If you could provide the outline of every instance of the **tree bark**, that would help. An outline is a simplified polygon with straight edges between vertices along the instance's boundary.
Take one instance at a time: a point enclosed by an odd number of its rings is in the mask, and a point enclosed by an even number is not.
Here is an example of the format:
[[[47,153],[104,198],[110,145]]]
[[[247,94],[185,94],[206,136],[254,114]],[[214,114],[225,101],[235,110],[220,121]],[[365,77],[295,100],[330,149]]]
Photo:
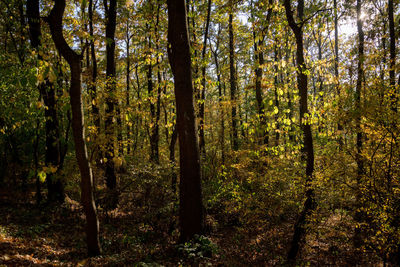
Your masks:
[[[193,91],[190,48],[187,25],[185,0],[167,0],[168,10],[168,55],[174,79],[177,116],[177,124],[180,154],[180,180],[179,191],[180,202],[179,211],[180,235],[180,241],[183,242],[190,240],[196,234],[202,234],[204,223],[202,197],[199,150],[193,98]]]
[[[116,88],[116,79],[115,50],[115,41],[116,19],[116,12],[117,0],[104,0],[105,13],[106,17],[106,69],[106,95],[105,124],[106,144],[105,148],[106,168],[105,172],[107,189],[108,188],[112,197],[111,202],[111,207],[115,208],[118,202],[118,197],[115,192],[117,183],[116,178],[114,162],[114,141],[115,129],[113,121],[114,115],[114,108],[117,103],[115,98]]]
[[[45,81],[40,83],[38,87],[40,94],[43,99],[46,108],[45,111],[45,126],[46,140],[45,163],[47,167],[51,167],[59,169],[61,160],[59,122],[57,114],[56,95],[54,84],[46,78]],[[42,60],[42,57],[39,52],[41,44],[41,28],[40,21],[39,0],[27,0],[27,12],[29,27],[31,44],[36,51],[38,56],[38,60]],[[64,186],[62,180],[52,172],[47,173],[46,182],[48,190],[48,202],[57,201],[62,203],[64,200]]]
[[[206,24],[205,24],[203,45],[202,54],[202,70],[201,68],[202,74],[202,81],[200,101],[199,110],[199,142],[200,152],[204,158],[206,152],[205,147],[205,134],[204,130],[205,108],[205,103],[206,81],[206,65],[204,61],[205,61],[207,45],[208,36],[209,28],[211,13],[211,0],[208,0],[207,5],[207,13]]]
[[[358,57],[357,74],[357,78],[355,96],[355,105],[356,117],[355,121],[356,139],[356,153],[355,158],[357,166],[357,171],[356,180],[358,188],[356,195],[356,205],[355,220],[358,224],[362,221],[363,215],[360,210],[361,206],[360,202],[362,197],[360,189],[361,182],[362,176],[364,172],[364,163],[362,158],[363,140],[363,135],[361,127],[361,93],[363,84],[364,70],[363,66],[364,62],[364,39],[363,22],[361,18],[361,8],[362,4],[361,0],[357,0],[356,6],[357,18],[358,46]],[[354,235],[354,244],[356,248],[360,247],[362,242],[361,237],[361,231],[359,227],[356,227]]]
[[[130,25],[129,24],[129,18],[127,18],[126,29],[126,105],[129,109],[130,105],[130,79],[131,71],[130,52],[130,43],[131,37],[129,29]],[[130,137],[131,139],[130,132],[131,132],[130,121],[127,121],[126,124],[126,136],[127,154],[129,155],[131,151],[131,142]]]
[[[70,98],[72,113],[72,124],[76,156],[81,175],[81,200],[84,210],[86,218],[86,234],[88,250],[88,254],[91,256],[97,255],[101,253],[99,238],[99,223],[96,208],[94,201],[92,188],[93,184],[93,179],[92,170],[88,158],[85,140],[84,125],[84,121],[81,91],[81,56],[71,49],[64,38],[63,33],[62,19],[65,8],[65,0],[56,0],[48,18],[48,22],[52,38],[60,54],[65,58],[69,65],[71,71]]]
[[[174,194],[176,193],[177,175],[176,171],[175,170],[176,161],[175,154],[175,146],[178,138],[178,134],[177,130],[176,123],[175,124],[173,127],[173,131],[171,136],[171,140],[169,146],[169,150],[170,154],[169,156],[170,162],[172,166],[172,175],[171,184],[172,190]]]
[[[234,40],[233,19],[234,5],[233,0],[229,0],[229,20],[228,24],[229,30],[228,29],[229,35],[229,53],[230,75],[230,80],[231,106],[232,104],[231,113],[231,117],[232,139],[232,149],[236,151],[239,147],[238,133],[237,124],[237,98],[236,94],[237,86],[237,80],[235,66],[235,53]]]
[[[93,0],[89,0],[88,9],[89,26],[90,42],[91,67],[90,70],[91,80],[88,86],[88,90],[92,100],[92,113],[94,124],[96,127],[96,137],[100,132],[100,121],[99,110],[97,100],[97,89],[96,85],[97,81],[97,64],[95,48],[94,39],[93,16]]]
[[[266,33],[268,31],[270,20],[272,13],[272,6],[273,0],[269,0],[269,4],[267,16],[265,20],[266,25],[260,29],[260,33],[257,33],[255,27],[253,30],[253,39],[255,62],[256,60],[255,74],[256,78],[255,83],[255,92],[257,104],[257,112],[259,117],[260,123],[260,129],[261,137],[260,142],[263,144],[268,145],[269,141],[269,134],[267,129],[267,125],[265,113],[265,109],[263,99],[262,84],[263,72],[264,58],[263,45]]]
[[[396,39],[395,32],[394,17],[394,13],[393,0],[388,0],[388,10],[389,24],[390,46],[390,64],[389,68],[390,68],[389,72],[390,82],[391,108],[393,112],[397,113],[397,104],[398,98],[396,88],[395,74],[396,56]]]
[[[275,114],[275,122],[276,126],[275,139],[275,145],[277,146],[279,145],[280,133],[279,116],[279,110],[280,104],[279,99],[278,88],[279,84],[278,77],[279,70],[278,65],[278,53],[277,40],[275,40],[274,53],[274,61],[276,62],[275,67],[274,84],[274,88],[275,106],[277,107],[278,113]]]
[[[334,65],[335,85],[336,89],[337,97],[340,97],[341,93],[339,81],[339,47],[338,26],[338,15],[337,0],[334,0],[334,56]],[[340,149],[343,145],[343,140],[341,131],[343,130],[343,127],[340,121],[339,121],[337,125],[337,128],[339,132],[339,147]],[[341,110],[340,98],[339,101],[339,110]]]
[[[306,230],[306,225],[309,217],[315,209],[316,205],[314,197],[314,191],[311,185],[313,179],[314,165],[314,153],[312,132],[310,122],[305,118],[305,114],[309,114],[307,101],[308,99],[308,81],[307,70],[304,57],[303,32],[303,28],[304,23],[303,19],[304,5],[304,0],[298,0],[297,7],[297,13],[300,22],[296,22],[294,18],[290,0],[284,0],[286,15],[289,25],[295,35],[297,50],[296,48],[297,71],[297,83],[300,99],[300,121],[303,134],[303,146],[302,153],[306,163],[306,199],[304,203],[303,209],[294,227],[294,232],[288,256],[288,261],[294,262],[305,238]]]

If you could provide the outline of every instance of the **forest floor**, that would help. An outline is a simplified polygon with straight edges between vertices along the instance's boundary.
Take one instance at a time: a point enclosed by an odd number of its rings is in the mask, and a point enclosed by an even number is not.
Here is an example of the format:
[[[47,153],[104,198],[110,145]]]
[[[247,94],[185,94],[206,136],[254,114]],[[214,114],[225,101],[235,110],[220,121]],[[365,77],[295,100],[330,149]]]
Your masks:
[[[270,221],[257,219],[250,220],[245,224],[238,222],[237,218],[228,218],[224,215],[208,212],[207,219],[208,237],[216,246],[212,256],[205,254],[190,254],[190,245],[183,253],[176,245],[178,234],[176,222],[176,205],[169,209],[163,204],[169,202],[160,194],[156,195],[143,187],[141,191],[126,193],[121,195],[119,208],[109,212],[99,209],[99,215],[101,230],[102,256],[87,259],[84,238],[84,218],[77,193],[70,193],[63,205],[36,205],[33,191],[22,192],[17,190],[4,189],[0,190],[0,266],[208,266],[282,266],[290,243],[295,215]],[[376,260],[365,253],[361,255],[352,248],[350,238],[352,231],[351,222],[347,216],[337,213],[320,223],[317,230],[308,236],[308,241],[301,254],[300,266],[379,266]],[[149,193],[152,197],[150,202],[146,197]]]

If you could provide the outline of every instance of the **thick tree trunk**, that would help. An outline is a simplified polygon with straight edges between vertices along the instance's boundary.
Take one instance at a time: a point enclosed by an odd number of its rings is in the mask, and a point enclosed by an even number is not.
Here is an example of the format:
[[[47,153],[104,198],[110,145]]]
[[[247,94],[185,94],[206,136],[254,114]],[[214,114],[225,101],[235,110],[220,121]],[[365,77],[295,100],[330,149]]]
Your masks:
[[[88,250],[88,254],[91,256],[97,255],[101,253],[99,238],[99,225],[96,208],[94,201],[92,188],[93,184],[93,179],[92,170],[88,158],[85,140],[84,125],[84,121],[81,91],[81,56],[75,53],[68,45],[64,38],[63,33],[62,19],[65,8],[65,0],[56,0],[48,18],[52,38],[58,51],[66,60],[70,67],[71,73],[70,96],[72,115],[72,124],[76,156],[81,175],[81,200],[86,217],[86,234]]]
[[[56,95],[54,84],[47,79],[45,81],[40,83],[38,86],[39,91],[46,107],[45,112],[45,126],[46,140],[45,163],[47,167],[52,167],[58,169],[60,166],[60,141],[59,122],[57,114]],[[27,0],[27,12],[29,27],[31,44],[38,53],[38,60],[43,59],[39,52],[41,44],[41,28],[40,21],[39,0]],[[48,190],[48,201],[51,202],[55,200],[60,202],[64,202],[64,186],[62,180],[58,178],[52,173],[48,173],[46,181]]]
[[[114,114],[114,110],[116,103],[115,95],[116,87],[116,79],[115,50],[115,41],[116,19],[116,12],[117,0],[108,0],[104,1],[106,20],[106,61],[107,59],[106,68],[106,93],[105,125],[106,143],[105,148],[106,168],[105,172],[107,189],[108,188],[112,197],[111,207],[115,208],[118,202],[118,197],[115,192],[117,183],[116,178],[114,162],[114,153],[115,129],[113,121]]]
[[[233,19],[234,5],[233,0],[229,0],[229,20],[228,24],[229,30],[228,29],[229,35],[229,53],[230,75],[230,82],[231,106],[232,104],[231,113],[231,117],[232,139],[232,150],[238,150],[239,146],[238,134],[237,123],[237,98],[236,94],[237,86],[237,80],[235,66],[235,53],[234,40]]]
[[[307,101],[308,99],[308,78],[306,72],[306,66],[304,57],[303,34],[303,22],[304,0],[298,0],[297,9],[297,13],[301,24],[296,23],[294,19],[290,0],[285,0],[284,2],[286,14],[289,25],[295,35],[297,50],[296,48],[297,71],[297,83],[300,99],[300,121],[303,134],[303,146],[302,153],[306,163],[306,199],[301,213],[294,227],[294,232],[288,256],[288,260],[292,262],[296,259],[298,253],[305,238],[306,232],[306,225],[309,217],[315,209],[316,205],[314,197],[314,191],[311,185],[313,179],[314,165],[314,157],[313,140],[310,122],[305,118],[305,114],[309,114]]]
[[[168,0],[168,40],[169,44],[168,53],[170,63],[174,79],[177,116],[177,124],[180,154],[180,182],[179,189],[180,205],[179,209],[180,237],[180,241],[183,242],[190,240],[196,234],[202,233],[204,224],[201,183],[199,150],[194,108],[190,47],[188,35],[186,15],[185,0]]]

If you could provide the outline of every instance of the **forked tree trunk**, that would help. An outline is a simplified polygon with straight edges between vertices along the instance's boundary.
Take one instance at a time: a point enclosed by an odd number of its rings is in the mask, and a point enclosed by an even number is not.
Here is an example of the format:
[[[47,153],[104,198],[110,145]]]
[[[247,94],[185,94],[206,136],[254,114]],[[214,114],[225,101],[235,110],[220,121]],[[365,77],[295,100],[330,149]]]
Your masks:
[[[99,223],[96,208],[94,201],[92,188],[93,184],[93,179],[92,170],[88,158],[85,140],[84,125],[84,121],[81,91],[81,56],[71,49],[64,38],[63,31],[62,20],[65,8],[65,0],[56,0],[48,18],[48,22],[52,38],[60,54],[65,58],[69,65],[71,71],[70,98],[72,114],[72,125],[76,156],[81,176],[81,200],[86,218],[86,233],[88,252],[89,256],[99,255],[101,251],[99,239]]]
[[[180,241],[183,242],[190,240],[196,234],[200,234],[203,230],[204,223],[202,197],[199,149],[197,135],[197,127],[195,121],[195,117],[193,93],[190,47],[188,35],[185,0],[168,0],[168,40],[169,44],[168,53],[170,63],[174,79],[177,116],[177,124],[180,154],[180,175],[179,196],[180,200],[179,213],[180,235]]]

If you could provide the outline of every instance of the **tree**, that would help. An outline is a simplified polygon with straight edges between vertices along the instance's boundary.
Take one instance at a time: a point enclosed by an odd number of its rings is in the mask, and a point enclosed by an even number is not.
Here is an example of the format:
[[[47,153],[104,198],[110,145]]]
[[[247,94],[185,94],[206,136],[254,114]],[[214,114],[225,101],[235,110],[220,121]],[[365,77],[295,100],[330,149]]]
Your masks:
[[[390,46],[390,62],[389,71],[390,87],[391,103],[391,107],[392,111],[396,113],[397,111],[397,98],[396,85],[395,76],[396,54],[396,39],[395,32],[394,17],[394,13],[393,0],[388,0],[388,12],[389,24]]]
[[[362,195],[360,186],[362,177],[364,172],[364,162],[362,157],[363,141],[363,133],[361,127],[361,93],[363,85],[364,73],[364,39],[363,22],[361,16],[361,10],[362,2],[361,0],[357,0],[356,5],[357,21],[358,43],[358,55],[357,74],[357,78],[355,94],[355,106],[356,116],[355,120],[356,142],[356,150],[355,159],[357,166],[357,171],[356,178],[358,189],[357,196],[356,194],[357,203],[361,202]],[[355,246],[358,247],[361,245],[361,233],[359,228],[357,227],[355,231],[354,240]],[[357,209],[355,214],[355,218],[356,222],[360,223],[362,219],[363,215],[360,209],[361,207],[357,204]]]
[[[175,93],[177,116],[177,123],[180,157],[180,177],[179,194],[180,204],[179,209],[180,239],[183,242],[190,240],[196,234],[200,234],[203,230],[204,219],[203,214],[202,194],[200,168],[199,149],[197,135],[197,127],[195,121],[191,64],[190,46],[189,41],[187,25],[186,10],[185,0],[167,0],[168,12],[168,55],[174,79]]]
[[[203,158],[205,155],[205,137],[204,130],[205,108],[205,103],[206,81],[206,53],[209,28],[210,23],[211,11],[211,0],[207,0],[207,16],[205,24],[203,44],[202,53],[202,60],[201,65],[202,63],[201,73],[202,71],[201,92],[199,110],[199,118],[200,118],[199,122],[200,134],[199,132],[200,139],[199,143],[200,149],[201,154],[202,152]]]
[[[268,0],[268,11],[267,15],[265,19],[265,23],[262,23],[261,28],[258,33],[253,25],[254,52],[255,56],[254,57],[256,66],[255,71],[256,80],[255,83],[255,90],[257,105],[257,110],[260,121],[261,143],[268,145],[269,139],[267,128],[266,116],[265,111],[262,88],[263,71],[264,63],[265,63],[263,50],[264,42],[269,26],[271,18],[272,12],[272,8],[273,0]],[[258,3],[260,9],[262,9],[261,3]]]
[[[296,45],[297,84],[300,98],[300,121],[303,134],[303,147],[302,151],[306,162],[306,199],[304,203],[303,209],[294,227],[294,232],[288,256],[288,261],[294,261],[296,258],[300,248],[301,243],[305,237],[306,231],[306,225],[308,218],[312,213],[316,206],[314,195],[314,191],[311,185],[313,179],[314,165],[314,155],[313,140],[310,122],[305,115],[309,115],[308,104],[308,79],[307,70],[304,57],[303,32],[303,27],[306,21],[304,19],[304,0],[298,0],[297,6],[298,22],[295,21],[290,0],[285,0],[284,3],[287,19],[290,27],[295,35]]]
[[[59,122],[56,101],[56,91],[54,81],[50,81],[48,76],[43,81],[39,81],[38,88],[46,107],[45,112],[46,145],[45,160],[46,165],[51,171],[47,172],[46,180],[48,191],[48,201],[51,202],[55,200],[60,202],[64,202],[64,188],[63,181],[54,174],[58,171],[61,164],[61,156]],[[27,0],[27,13],[29,26],[31,46],[36,50],[38,62],[43,61],[41,43],[41,28],[40,21],[39,0]],[[49,72],[53,71],[51,68]],[[40,194],[40,191],[36,193]]]
[[[92,111],[94,123],[96,127],[97,136],[100,131],[100,122],[99,109],[97,101],[97,87],[96,85],[98,72],[95,47],[94,33],[94,29],[93,22],[94,22],[93,15],[94,8],[93,4],[93,0],[89,0],[88,7],[89,30],[90,40],[90,56],[91,62],[88,62],[88,66],[90,66],[90,70],[91,78],[90,82],[88,84],[88,90],[92,100]],[[89,58],[89,52],[87,56]]]
[[[99,222],[97,217],[97,213],[93,195],[93,176],[92,171],[88,157],[85,140],[84,123],[81,89],[81,64],[82,56],[78,54],[69,46],[64,38],[62,20],[66,4],[64,0],[56,0],[54,5],[47,19],[49,25],[52,38],[58,51],[69,64],[71,73],[70,88],[70,98],[72,114],[72,125],[75,147],[75,151],[78,164],[81,175],[81,200],[84,210],[86,218],[86,234],[88,254],[91,256],[99,255],[101,251],[99,239]]]
[[[116,100],[115,96],[116,92],[116,76],[115,53],[115,41],[116,19],[116,14],[117,0],[106,0],[104,3],[106,18],[106,57],[107,61],[106,72],[106,89],[107,93],[106,98],[106,111],[105,109],[106,116],[105,123],[106,143],[105,148],[106,146],[106,168],[105,172],[107,188],[110,190],[112,200],[111,207],[116,207],[118,201],[118,197],[115,192],[117,183],[116,178],[114,162],[115,152],[114,143],[115,129],[113,121],[114,115],[114,109],[116,104]]]
[[[232,150],[238,150],[239,146],[239,141],[237,125],[237,98],[236,94],[237,88],[237,78],[235,64],[235,56],[234,33],[233,25],[234,5],[235,7],[233,0],[229,0],[229,20],[228,24],[229,30],[228,28],[229,36],[229,49],[230,83],[230,91],[232,104],[231,112],[231,116],[232,138]]]

